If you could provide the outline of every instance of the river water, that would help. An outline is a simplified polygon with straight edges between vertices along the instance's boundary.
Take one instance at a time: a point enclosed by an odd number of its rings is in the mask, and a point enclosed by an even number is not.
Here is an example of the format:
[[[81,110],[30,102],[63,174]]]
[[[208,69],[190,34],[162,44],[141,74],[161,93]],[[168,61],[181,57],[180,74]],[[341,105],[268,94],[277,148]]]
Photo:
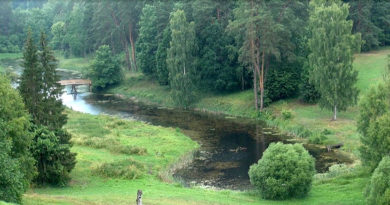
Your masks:
[[[148,105],[132,100],[124,100],[113,95],[95,94],[85,92],[78,95],[76,98],[72,95],[64,93],[62,97],[64,105],[78,111],[93,114],[108,114],[143,121],[153,125],[178,128],[183,132],[201,145],[199,149],[194,153],[192,162],[180,169],[176,170],[173,176],[185,185],[198,185],[209,187],[236,189],[246,189],[251,187],[249,181],[248,171],[250,166],[261,158],[262,154],[270,143],[281,141],[285,143],[292,143],[295,141],[289,137],[280,135],[277,131],[266,126],[263,122],[248,119],[238,118],[233,118],[222,115],[209,114],[201,112],[176,109],[171,109]],[[316,146],[304,145],[316,159],[316,168],[318,172],[326,171],[331,164],[338,163],[348,162],[348,159],[341,158],[333,152],[327,152],[327,150]]]
[[[65,88],[64,93],[61,97],[64,105],[74,110],[95,115],[102,114],[106,114],[143,121],[155,125],[178,128],[184,133],[200,144],[200,148],[194,152],[192,161],[187,165],[175,171],[173,177],[185,185],[197,185],[209,187],[236,189],[247,189],[251,187],[249,181],[248,171],[250,166],[261,158],[262,154],[270,143],[281,141],[285,143],[292,143],[294,140],[286,136],[282,136],[275,130],[268,127],[262,122],[240,118],[232,118],[227,116],[203,113],[203,112],[164,108],[160,107],[147,105],[133,100],[124,100],[113,95],[97,94],[89,93],[87,86],[79,86],[77,96],[70,94],[70,88]],[[318,172],[326,171],[331,164],[349,162],[349,159],[341,157],[333,152],[328,152],[324,149],[314,146],[304,145],[316,159],[316,168]],[[63,79],[76,78],[81,76],[76,73],[71,73],[67,71],[58,70]]]

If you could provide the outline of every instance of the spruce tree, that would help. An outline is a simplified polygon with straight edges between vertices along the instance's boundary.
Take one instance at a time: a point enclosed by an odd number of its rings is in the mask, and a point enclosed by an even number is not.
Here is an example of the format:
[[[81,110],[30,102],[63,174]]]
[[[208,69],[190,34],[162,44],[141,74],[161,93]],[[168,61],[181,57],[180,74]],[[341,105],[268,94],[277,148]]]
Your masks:
[[[29,29],[26,42],[25,47],[23,54],[23,61],[22,66],[24,69],[20,79],[19,90],[23,98],[24,103],[26,107],[31,115],[34,123],[39,123],[44,112],[44,107],[42,103],[44,96],[42,92],[43,84],[43,77],[42,66],[40,66],[38,59],[38,51],[33,39],[31,29]]]
[[[352,67],[354,51],[359,50],[360,46],[360,35],[351,35],[353,21],[347,19],[349,11],[349,6],[343,3],[339,0],[315,0],[309,3],[311,7],[309,25],[311,33],[311,37],[308,42],[311,53],[309,55],[309,61],[310,65],[313,69],[311,77],[317,90],[319,91],[321,98],[319,102],[321,107],[333,110],[333,120],[337,120],[337,110],[343,111],[349,106],[355,104],[357,100],[358,90],[355,85],[357,81],[357,72]]]
[[[70,152],[71,143],[70,142],[70,136],[66,131],[62,130],[62,126],[66,123],[66,115],[63,113],[64,109],[60,98],[62,87],[58,84],[59,78],[56,72],[57,61],[48,45],[45,34],[41,32],[41,36],[39,44],[40,51],[38,52],[29,31],[24,54],[24,70],[22,75],[19,89],[27,108],[31,114],[34,125],[30,131],[34,134],[33,142],[29,149],[38,163],[38,177],[34,180],[38,183],[50,183],[56,185],[63,185],[67,183],[69,179],[69,174],[75,165],[75,154]],[[36,131],[41,129],[48,131],[43,133]]]
[[[42,75],[43,82],[42,86],[43,100],[42,102],[44,106],[42,116],[40,116],[40,120],[39,124],[46,126],[53,130],[60,129],[66,122],[66,115],[62,112],[64,111],[64,107],[60,98],[62,91],[62,86],[57,82],[61,79],[56,72],[57,65],[57,61],[52,51],[48,46],[48,43],[46,39],[46,35],[43,33],[41,33],[40,43],[39,44],[41,52],[39,54],[40,63],[42,68],[43,76]]]
[[[178,10],[171,13],[170,23],[171,37],[170,47],[168,50],[167,62],[169,73],[169,80],[171,88],[171,96],[174,102],[178,105],[184,107],[188,107],[192,102],[195,98],[195,93],[194,95],[195,88],[193,80],[195,75],[195,58],[194,54],[195,48],[195,37],[194,22],[188,23],[186,19],[186,16],[183,10]]]

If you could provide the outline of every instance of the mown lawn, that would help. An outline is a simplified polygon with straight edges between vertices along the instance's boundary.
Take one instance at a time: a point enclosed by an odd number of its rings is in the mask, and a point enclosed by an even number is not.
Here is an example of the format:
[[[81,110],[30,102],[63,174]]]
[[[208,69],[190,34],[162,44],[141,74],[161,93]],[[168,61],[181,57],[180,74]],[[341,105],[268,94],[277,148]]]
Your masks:
[[[55,187],[33,188],[26,193],[23,200],[24,204],[133,204],[138,189],[143,190],[143,204],[176,204],[180,205],[205,204],[300,204],[364,204],[363,191],[368,178],[364,175],[354,173],[323,181],[316,181],[308,197],[303,199],[295,199],[284,201],[274,201],[262,200],[255,191],[210,190],[197,187],[186,188],[177,183],[164,182],[161,178],[169,182],[169,178],[160,177],[173,162],[181,161],[183,155],[198,147],[196,143],[176,129],[149,125],[141,122],[126,120],[102,115],[96,116],[68,111],[69,119],[66,127],[73,135],[74,146],[72,150],[77,153],[77,165],[71,174],[72,180],[68,187]],[[101,164],[120,161],[130,158],[144,164],[146,168],[141,178],[131,180],[103,177],[93,171]],[[139,154],[121,154],[121,146],[127,145],[146,149],[147,153]],[[112,146],[118,146],[115,150],[110,148]],[[115,140],[122,142],[117,145]],[[111,142],[100,144],[102,142]]]

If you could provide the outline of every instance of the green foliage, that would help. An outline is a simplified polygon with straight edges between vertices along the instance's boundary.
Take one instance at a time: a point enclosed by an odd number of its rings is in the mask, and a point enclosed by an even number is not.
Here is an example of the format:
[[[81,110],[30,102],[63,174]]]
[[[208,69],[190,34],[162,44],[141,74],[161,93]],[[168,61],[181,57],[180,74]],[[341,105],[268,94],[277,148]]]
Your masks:
[[[274,199],[281,200],[296,197],[303,197],[307,195],[311,188],[312,179],[315,172],[314,164],[314,160],[301,144],[287,144],[277,143],[275,144],[271,144],[263,154],[263,156],[258,163],[251,166],[249,171],[250,181],[260,191],[261,195],[264,199]]]
[[[353,52],[360,49],[360,35],[352,35],[351,32],[353,22],[347,19],[349,13],[347,4],[343,4],[340,0],[336,1],[316,0],[309,3],[311,7],[309,24],[310,28],[311,36],[308,43],[310,48],[309,63],[312,69],[312,78],[315,86],[321,95],[320,106],[334,111],[334,115],[333,119],[336,120],[337,116],[337,110],[343,111],[349,106],[355,104],[357,100],[358,90],[356,87],[357,77],[358,73],[352,68],[353,56]]]
[[[0,143],[0,199],[9,202],[21,203],[22,195],[26,188],[23,183],[24,177],[20,170],[20,162],[18,159],[14,159],[10,156],[11,148],[10,143],[2,140]],[[0,128],[4,128],[1,122],[0,124]]]
[[[319,92],[316,90],[315,86],[310,80],[310,74],[311,70],[307,62],[305,64],[304,62],[303,70],[301,74],[301,81],[299,85],[299,89],[300,95],[301,100],[306,103],[314,104],[318,102],[321,96]]]
[[[158,48],[156,54],[156,62],[157,78],[160,85],[168,85],[169,81],[169,75],[167,63],[167,50],[169,47],[171,39],[171,31],[169,27],[168,27],[163,31],[162,38],[158,44]]]
[[[156,38],[158,31],[156,25],[158,21],[156,14],[157,10],[156,6],[147,4],[142,10],[142,14],[139,23],[140,28],[139,35],[137,43],[137,55],[138,65],[142,72],[148,75],[156,75],[156,57],[155,57],[158,46],[157,38]]]
[[[35,179],[35,182],[42,185],[47,183],[53,185],[63,186],[67,184],[70,179],[69,175],[70,171],[74,168],[75,164],[75,154],[70,153],[70,144],[62,144],[61,141],[67,141],[71,137],[65,132],[58,132],[56,133],[43,126],[33,126],[31,130],[34,136],[34,142],[30,148],[32,155],[36,159],[38,171],[39,173]]]
[[[43,112],[38,115],[33,119],[36,124],[40,124],[46,126],[50,129],[61,129],[66,122],[66,115],[63,113],[64,109],[62,102],[60,98],[62,93],[62,86],[58,82],[60,78],[56,71],[57,65],[57,61],[52,50],[48,47],[48,43],[46,39],[46,35],[42,32],[39,44],[40,44],[39,60],[42,74],[42,82],[36,82],[38,83],[42,83],[42,88],[41,92],[43,98],[41,104]],[[36,95],[38,93],[32,93]]]
[[[283,109],[281,112],[282,117],[285,121],[286,120],[293,118],[293,115],[291,110]]]
[[[141,178],[144,174],[146,168],[143,164],[130,158],[125,160],[109,163],[103,163],[91,171],[94,173],[100,176],[105,177],[116,178],[127,179],[131,180]]]
[[[371,177],[369,184],[367,185],[366,196],[367,204],[370,205],[383,205],[390,204],[390,158],[389,156],[385,156],[380,162],[378,166]]]
[[[286,63],[284,62],[288,62],[287,59],[282,61],[283,63],[274,63],[270,69],[267,73],[267,79],[265,83],[266,94],[266,98],[267,98],[272,102],[283,99],[294,97],[298,94],[298,88],[301,81],[300,77],[301,69],[301,63],[297,61],[293,63]]]
[[[105,89],[109,86],[114,85],[118,83],[122,80],[121,68],[119,62],[112,54],[109,45],[104,45],[100,46],[96,53],[95,57],[92,63],[91,68],[89,75],[93,83],[92,84],[94,89],[99,90]]]
[[[22,66],[24,69],[21,75],[20,79],[20,83],[18,88],[23,99],[25,105],[32,117],[35,122],[40,122],[40,116],[44,115],[44,106],[42,103],[44,96],[42,92],[44,82],[43,81],[43,68],[44,67],[40,66],[38,52],[33,40],[31,30],[28,31],[27,38],[23,54],[23,62]]]
[[[28,131],[30,125],[28,113],[25,109],[22,99],[17,91],[12,88],[8,79],[0,74],[0,156],[0,200],[20,203],[22,194],[26,191],[29,186],[30,182],[36,173],[34,165],[35,162],[28,149],[32,142],[32,138]]]
[[[311,134],[309,138],[309,143],[316,144],[323,144],[326,139],[327,141],[327,138],[325,134],[319,132],[315,132]]]
[[[171,13],[170,22],[171,38],[170,47],[168,50],[167,62],[169,73],[169,82],[171,89],[171,95],[172,99],[178,106],[187,107],[195,100],[195,89],[194,85],[195,71],[195,63],[196,59],[194,55],[195,45],[195,35],[194,24],[193,22],[189,23],[187,22],[185,14],[183,10],[178,10]]]
[[[389,98],[388,92],[388,88],[380,84],[377,88],[371,88],[367,95],[363,97],[359,106],[360,108],[360,112],[357,124],[358,129],[361,134],[361,141],[362,145],[360,149],[360,152],[363,163],[364,164],[369,167],[373,170],[376,168],[382,157],[388,154],[388,150],[390,147],[390,142],[388,141],[388,137],[390,133],[389,127],[390,125],[390,114],[388,111],[389,107],[390,107],[388,102]]]
[[[65,23],[61,21],[54,23],[51,27],[51,34],[53,35],[52,42],[51,42],[53,46],[54,49],[60,49],[60,50],[64,49],[64,40],[63,40],[65,33]]]
[[[23,59],[24,60],[23,65],[24,69],[21,76],[19,90],[24,100],[24,102],[32,117],[34,123],[47,126],[51,129],[60,129],[66,122],[66,116],[62,113],[64,109],[61,101],[59,98],[62,93],[62,87],[58,82],[60,78],[56,73],[57,63],[53,53],[49,47],[44,33],[41,33],[40,46],[40,51],[38,52],[31,37],[31,33],[29,33],[26,43]]]
[[[356,0],[354,1],[349,1],[349,7],[350,5],[349,14],[349,18],[354,22],[353,29],[353,33],[360,33],[363,41],[362,46],[362,51],[366,51],[374,49],[378,47],[380,43],[378,34],[382,33],[381,29],[377,27],[371,19],[378,14],[372,13],[372,8],[374,5],[373,0]]]

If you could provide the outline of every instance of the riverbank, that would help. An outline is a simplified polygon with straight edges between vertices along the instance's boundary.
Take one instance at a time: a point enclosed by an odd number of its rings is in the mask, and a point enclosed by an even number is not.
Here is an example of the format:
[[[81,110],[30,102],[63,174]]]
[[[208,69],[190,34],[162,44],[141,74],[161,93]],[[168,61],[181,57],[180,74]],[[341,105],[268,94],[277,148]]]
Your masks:
[[[344,144],[343,150],[351,154],[357,158],[358,153],[357,148],[360,146],[359,135],[356,128],[356,120],[358,116],[358,106],[350,107],[347,111],[338,113],[338,121],[332,121],[332,112],[330,111],[321,109],[318,105],[304,104],[298,99],[282,100],[271,104],[265,111],[266,114],[260,115],[255,111],[253,104],[253,92],[250,90],[227,94],[204,94],[200,96],[200,100],[192,105],[193,109],[207,112],[224,114],[250,118],[259,118],[266,121],[270,126],[274,126],[286,133],[299,137],[305,138],[312,142],[327,145],[342,143]],[[119,85],[106,91],[127,98],[132,98],[144,102],[160,106],[171,107],[175,107],[169,96],[169,88],[166,86],[162,86],[145,76],[138,73],[126,73],[124,81]],[[359,73],[357,86],[360,90],[360,94],[359,98],[367,92],[371,86],[374,86],[381,81],[387,65],[387,57],[390,53],[389,47],[378,50],[360,54],[355,56],[354,67]],[[292,115],[289,119],[285,119],[281,114],[287,111]]]
[[[282,132],[307,139],[313,142],[328,145],[342,143],[344,144],[343,150],[356,156],[358,155],[357,149],[359,146],[359,134],[356,130],[356,119],[358,116],[358,107],[354,106],[350,108],[345,112],[340,112],[337,121],[331,121],[332,112],[327,110],[323,110],[317,105],[304,104],[297,99],[282,100],[271,104],[265,111],[266,114],[261,116],[254,110],[253,101],[253,92],[249,90],[226,94],[222,94],[204,93],[200,96],[199,100],[192,105],[192,109],[213,113],[250,118],[259,118],[265,121],[271,126],[279,128]],[[169,88],[166,86],[162,86],[140,73],[133,73],[125,71],[124,81],[119,85],[108,90],[108,93],[119,95],[124,98],[128,98],[135,99],[144,103],[173,108],[175,107],[169,96]],[[390,53],[390,48],[388,47],[366,53],[359,54],[355,56],[354,67],[359,73],[357,86],[360,90],[360,96],[364,95],[370,87],[375,85],[382,81],[382,77],[385,71],[387,64],[386,56]],[[85,73],[92,58],[70,58],[66,59],[58,54],[59,64],[59,68],[78,72]],[[14,59],[21,56],[21,54],[0,54],[0,68],[4,59]],[[285,119],[281,114],[286,111],[292,115],[289,119]]]
[[[307,198],[282,201],[273,201],[261,200],[255,191],[212,190],[199,187],[187,188],[178,183],[166,182],[162,180],[161,174],[184,155],[198,147],[196,143],[176,129],[149,125],[142,122],[121,119],[104,115],[94,115],[84,114],[72,111],[67,111],[69,119],[65,128],[72,133],[74,146],[72,151],[77,153],[77,164],[71,175],[72,180],[68,187],[55,187],[33,188],[26,193],[23,200],[24,204],[133,204],[138,189],[143,189],[143,203],[148,204],[179,204],[183,205],[192,204],[324,204],[364,204],[363,191],[368,178],[365,174],[358,171],[348,171],[339,173],[331,177],[316,177],[312,190]],[[123,168],[122,163],[127,161],[134,163],[126,168],[127,172],[136,174],[129,178],[115,178],[115,172]],[[106,168],[102,173],[102,167]]]

